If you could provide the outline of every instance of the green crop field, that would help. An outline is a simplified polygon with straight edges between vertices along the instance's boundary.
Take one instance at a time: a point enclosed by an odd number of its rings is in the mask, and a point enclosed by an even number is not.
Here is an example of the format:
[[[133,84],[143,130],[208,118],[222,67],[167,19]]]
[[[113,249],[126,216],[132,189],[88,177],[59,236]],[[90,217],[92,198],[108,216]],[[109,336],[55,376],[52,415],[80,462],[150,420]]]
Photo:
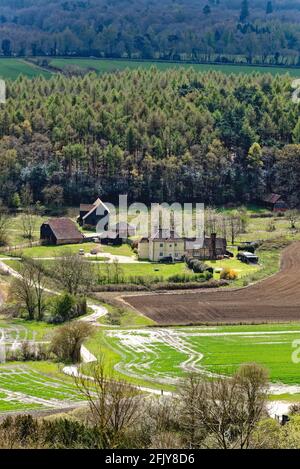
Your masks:
[[[32,64],[21,59],[7,58],[0,58],[0,78],[5,79],[10,79],[14,80],[18,78],[18,76],[23,75],[29,78],[33,78],[41,75],[47,78],[51,77],[51,72],[41,69]]]
[[[5,364],[0,366],[0,412],[37,408],[61,407],[81,401],[82,397],[71,379],[63,376],[59,377],[53,372],[54,368],[54,364],[40,363],[38,364],[29,362],[25,365],[16,364],[10,365]]]
[[[104,59],[79,59],[81,58],[64,59],[57,58],[50,61],[50,65],[59,69],[63,69],[68,66],[74,66],[86,69],[90,69],[95,71],[98,73],[111,72],[119,70],[129,69],[144,68],[148,69],[153,66],[154,66],[161,70],[166,70],[172,68],[177,68],[182,67],[187,68],[191,67],[198,71],[203,72],[214,70],[229,74],[234,73],[253,73],[257,72],[261,73],[282,74],[289,73],[291,76],[300,77],[300,69],[276,67],[247,66],[239,65],[221,65],[199,64],[176,63],[168,62],[140,61]]]
[[[107,361],[112,360],[112,365],[117,372],[127,378],[163,385],[173,385],[188,372],[196,371],[206,376],[230,375],[243,363],[255,362],[264,366],[269,370],[271,382],[289,385],[300,385],[300,364],[293,363],[292,354],[295,350],[293,342],[300,339],[300,324],[267,324],[269,325],[245,326],[162,328],[121,329],[109,329],[98,332],[98,343],[93,338],[92,348],[95,353],[100,347],[107,356]]]

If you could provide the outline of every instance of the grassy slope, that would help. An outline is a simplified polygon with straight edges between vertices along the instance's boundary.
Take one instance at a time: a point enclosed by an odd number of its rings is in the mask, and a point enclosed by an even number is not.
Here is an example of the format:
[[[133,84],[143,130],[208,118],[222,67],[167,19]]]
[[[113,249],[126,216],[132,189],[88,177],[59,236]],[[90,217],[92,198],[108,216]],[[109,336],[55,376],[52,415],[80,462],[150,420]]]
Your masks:
[[[33,78],[41,75],[48,79],[51,75],[50,72],[43,70],[32,64],[23,60],[19,59],[13,59],[15,58],[10,59],[0,58],[0,78],[5,79],[10,79],[14,80],[18,78],[19,75],[23,75],[29,78]]]
[[[236,73],[250,73],[257,72],[262,73],[281,74],[290,73],[291,76],[300,77],[300,69],[285,69],[278,67],[263,67],[255,66],[251,67],[243,66],[221,65],[193,64],[159,62],[143,61],[116,60],[104,59],[79,59],[81,58],[63,59],[57,58],[50,61],[50,65],[57,68],[62,69],[67,66],[78,66],[82,68],[91,68],[95,70],[99,73],[110,72],[118,70],[142,68],[149,68],[155,65],[158,69],[163,70],[182,67],[187,68],[191,67],[198,71],[205,72],[211,70],[216,70],[227,74]]]

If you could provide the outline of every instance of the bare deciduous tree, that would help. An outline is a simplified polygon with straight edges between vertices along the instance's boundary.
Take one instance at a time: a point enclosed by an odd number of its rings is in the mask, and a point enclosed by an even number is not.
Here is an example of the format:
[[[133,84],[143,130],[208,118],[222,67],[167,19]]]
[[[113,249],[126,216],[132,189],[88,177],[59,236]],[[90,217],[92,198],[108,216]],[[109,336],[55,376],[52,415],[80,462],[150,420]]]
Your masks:
[[[0,201],[0,246],[6,245],[7,241],[8,219],[7,211],[5,207],[3,205],[1,199]]]
[[[72,251],[66,249],[63,253],[55,263],[54,270],[54,276],[59,280],[61,284],[67,292],[73,295],[77,295],[82,288],[90,286],[93,282],[94,277],[94,273],[89,262],[85,261],[82,257],[77,254],[72,253]]]
[[[11,294],[24,305],[30,320],[36,319],[39,321],[43,319],[45,307],[44,296],[45,298],[45,276],[43,266],[32,259],[23,258],[20,272],[20,276],[14,279],[11,286]]]
[[[141,416],[140,411],[141,395],[135,388],[126,382],[114,380],[106,375],[103,359],[101,359],[91,367],[89,379],[80,373],[76,380],[77,387],[88,401],[93,425],[97,427],[103,439],[102,444],[104,448],[114,448],[118,447],[126,431],[132,428],[139,420]]]
[[[268,379],[266,371],[258,365],[252,364],[242,366],[238,372],[231,378],[224,379],[220,378],[212,380],[202,380],[201,377],[190,379],[189,385],[184,388],[182,392],[185,397],[185,404],[190,400],[193,401],[195,418],[191,420],[191,416],[184,405],[182,410],[184,417],[188,416],[194,426],[197,427],[197,422],[199,427],[204,433],[209,444],[206,446],[212,446],[212,441],[216,447],[225,449],[234,448],[244,449],[249,448],[252,435],[257,424],[263,415],[267,398],[268,383]],[[206,445],[204,441],[201,445]]]

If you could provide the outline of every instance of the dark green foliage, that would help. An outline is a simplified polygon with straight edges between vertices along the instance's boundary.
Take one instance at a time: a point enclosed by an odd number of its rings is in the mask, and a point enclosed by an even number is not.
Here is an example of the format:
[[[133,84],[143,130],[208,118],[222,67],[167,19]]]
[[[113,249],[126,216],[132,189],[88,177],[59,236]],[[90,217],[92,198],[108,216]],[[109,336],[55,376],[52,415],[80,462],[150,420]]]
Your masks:
[[[48,55],[108,57],[113,58],[125,57],[130,58],[176,60],[200,60],[225,62],[247,60],[251,62],[254,56],[262,63],[278,62],[283,64],[299,62],[299,22],[300,16],[299,1],[281,1],[277,8],[275,2],[264,0],[253,2],[246,0],[186,0],[182,2],[151,0],[116,0],[108,2],[104,0],[74,1],[42,0],[11,1],[3,0],[0,3],[1,12],[0,23],[0,50],[4,56],[19,55],[28,55],[36,57],[40,64],[44,67],[49,65]],[[78,67],[71,64],[66,72],[71,75],[83,73]]]
[[[51,316],[50,322],[57,324],[62,323],[83,315],[87,313],[87,306],[86,299],[81,297],[77,298],[70,294],[66,292],[51,299],[49,307]]]
[[[88,426],[83,423],[72,419],[60,418],[51,421],[43,420],[38,420],[29,415],[20,415],[15,417],[7,417],[0,425],[0,433],[4,432],[5,437],[8,441],[11,440],[11,446],[19,448],[31,448],[72,449],[94,449],[102,447],[102,438],[97,428],[92,426]]]
[[[42,78],[32,81],[22,78],[8,85],[8,100],[0,119],[0,164],[0,196],[7,206],[16,193],[21,194],[25,185],[32,191],[34,202],[39,201],[52,207],[57,196],[61,205],[89,202],[98,196],[114,201],[119,193],[127,193],[130,200],[141,200],[147,203],[155,201],[201,201],[207,204],[218,204],[256,200],[265,191],[279,192],[295,205],[299,199],[299,145],[292,144],[299,117],[299,106],[292,101],[291,79],[287,76],[273,78],[269,75],[227,76],[214,72],[204,74],[182,69],[160,72],[153,68],[106,75],[99,78],[93,75],[69,78],[57,76],[48,81]],[[295,177],[288,176],[295,166]]]
[[[196,274],[198,274],[208,272],[212,274],[213,274],[213,268],[211,268],[207,265],[201,261],[197,259],[189,257],[186,257],[185,259],[188,267]]]

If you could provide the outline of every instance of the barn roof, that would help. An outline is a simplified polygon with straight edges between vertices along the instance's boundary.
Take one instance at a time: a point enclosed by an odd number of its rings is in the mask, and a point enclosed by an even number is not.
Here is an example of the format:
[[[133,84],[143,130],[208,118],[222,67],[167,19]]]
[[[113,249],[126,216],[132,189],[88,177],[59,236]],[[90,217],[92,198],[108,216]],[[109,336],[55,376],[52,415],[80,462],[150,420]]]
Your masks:
[[[281,198],[281,195],[275,193],[271,193],[267,195],[263,198],[263,201],[267,203],[274,204],[278,202]]]
[[[84,220],[89,217],[92,213],[98,209],[98,207],[102,206],[104,210],[110,213],[110,211],[108,207],[102,202],[100,198],[99,198],[93,203],[95,204],[92,204],[90,209],[88,213],[83,217],[83,221]]]
[[[65,240],[69,239],[80,240],[84,239],[83,234],[79,230],[76,225],[71,219],[67,218],[56,218],[48,220],[44,225],[48,225],[51,229],[58,241],[59,240]]]

